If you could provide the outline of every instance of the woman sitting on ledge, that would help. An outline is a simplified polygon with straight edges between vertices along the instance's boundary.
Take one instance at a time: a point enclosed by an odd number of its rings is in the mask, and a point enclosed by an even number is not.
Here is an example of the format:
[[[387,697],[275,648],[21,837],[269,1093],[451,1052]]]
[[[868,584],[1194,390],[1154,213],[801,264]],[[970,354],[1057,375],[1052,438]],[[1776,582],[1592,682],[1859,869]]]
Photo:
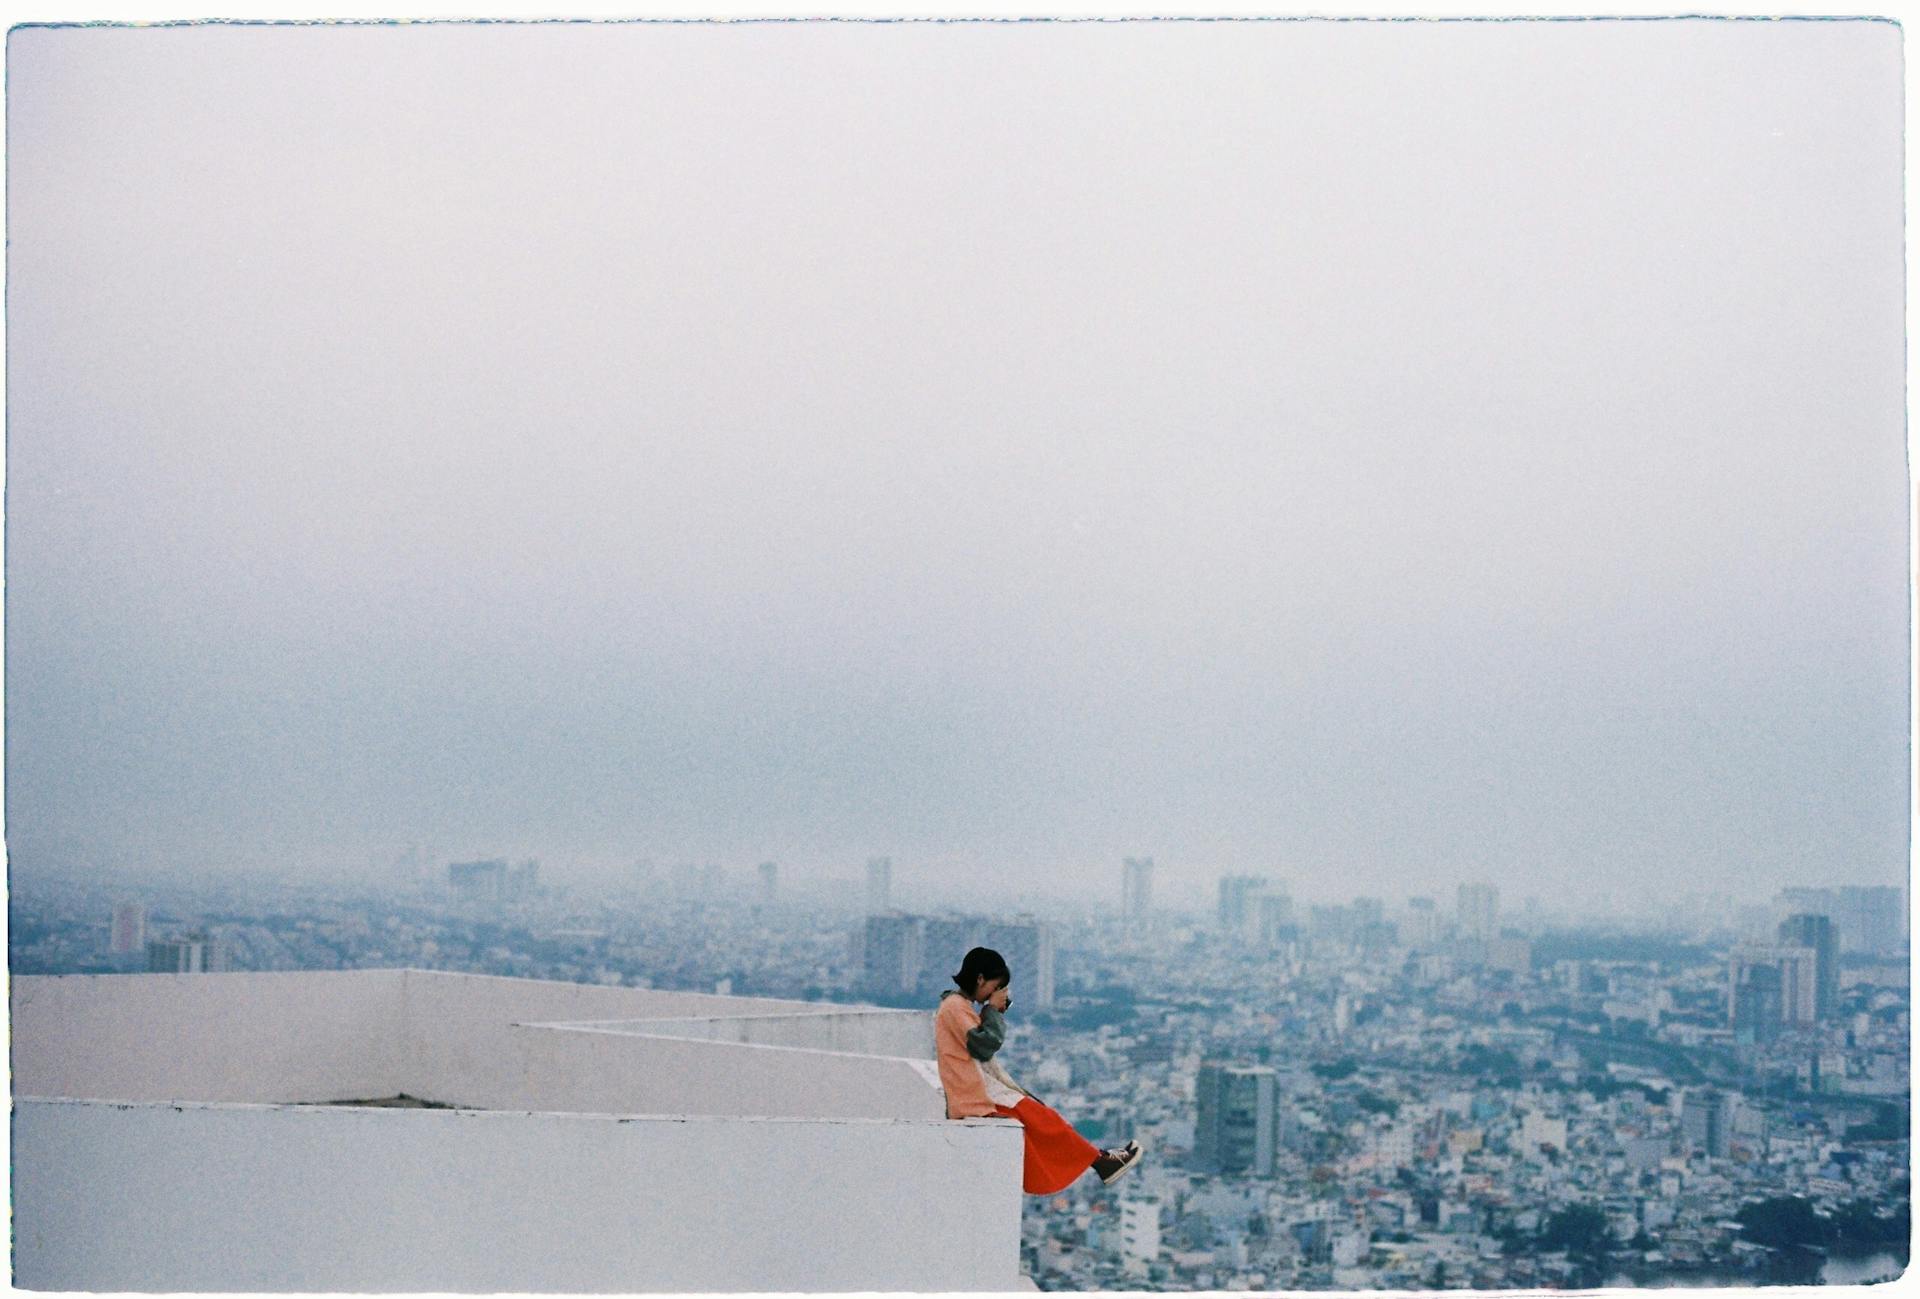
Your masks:
[[[1108,1184],[1136,1165],[1144,1152],[1136,1140],[1106,1151],[1098,1150],[1059,1115],[1016,1084],[992,1057],[1003,1043],[1006,1031],[1003,1013],[1010,1005],[1010,972],[1000,953],[978,946],[966,954],[960,972],[953,976],[959,990],[944,991],[934,1020],[938,1068],[945,1095],[948,1118],[996,1116],[1015,1118],[1023,1125],[1025,1140],[1023,1188],[1027,1194],[1050,1195],[1065,1189],[1091,1167]]]

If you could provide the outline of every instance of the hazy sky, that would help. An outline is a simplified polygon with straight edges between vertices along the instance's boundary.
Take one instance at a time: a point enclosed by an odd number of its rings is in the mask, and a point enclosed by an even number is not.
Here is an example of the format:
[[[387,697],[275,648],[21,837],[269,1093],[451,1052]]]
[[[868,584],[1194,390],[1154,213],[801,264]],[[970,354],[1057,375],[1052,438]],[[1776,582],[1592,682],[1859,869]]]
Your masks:
[[[1519,893],[1905,880],[1908,840],[1907,481],[1904,447],[1900,30],[1884,22],[478,26],[16,30],[8,43],[6,814],[15,867],[294,865],[320,873],[401,854],[540,856],[552,868],[695,859],[851,876],[870,853],[999,882],[1112,882],[1122,855],[1153,854],[1165,879],[1270,870],[1303,894],[1442,890],[1477,877]]]

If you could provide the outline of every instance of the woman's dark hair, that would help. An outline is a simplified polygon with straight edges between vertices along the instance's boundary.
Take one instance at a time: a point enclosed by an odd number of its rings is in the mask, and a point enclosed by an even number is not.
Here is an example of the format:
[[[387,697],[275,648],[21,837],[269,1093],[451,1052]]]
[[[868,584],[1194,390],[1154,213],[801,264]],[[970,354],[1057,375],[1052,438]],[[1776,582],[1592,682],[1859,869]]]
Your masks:
[[[952,977],[961,992],[971,998],[976,991],[979,981],[983,979],[1005,979],[1010,981],[1010,972],[1004,958],[996,951],[983,947],[974,947],[966,953],[960,970]]]

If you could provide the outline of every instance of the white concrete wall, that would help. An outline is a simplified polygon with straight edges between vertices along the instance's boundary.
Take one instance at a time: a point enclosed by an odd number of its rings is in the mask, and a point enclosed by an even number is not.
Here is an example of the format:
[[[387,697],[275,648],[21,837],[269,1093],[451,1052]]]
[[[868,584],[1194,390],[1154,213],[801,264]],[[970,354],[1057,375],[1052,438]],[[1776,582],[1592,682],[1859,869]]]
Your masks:
[[[872,1012],[884,1023],[866,1028],[859,1012],[830,1012],[820,1004],[418,971],[383,971],[26,977],[12,981],[14,1095],[44,1097],[277,1103],[353,1099],[406,1093],[451,1105],[522,1110],[747,1116],[941,1118],[938,1086],[904,1062],[830,1053],[847,1047],[905,1049],[921,1034],[897,1012]],[[800,1054],[754,1046],[515,1027],[517,1022],[599,1019],[695,1021],[705,1025],[743,1016],[762,1026],[741,1036],[809,1036],[824,1049]],[[803,1031],[767,1027],[789,1013],[838,1025]]]
[[[410,969],[403,971],[410,1004],[430,1010],[444,1006],[443,996],[450,995],[466,1005],[481,1005],[509,1020],[527,1021],[751,1015],[811,1012],[837,1009],[831,1003],[621,987],[451,972]]]
[[[422,1094],[488,1109],[528,1109],[621,1114],[930,1120],[944,1118],[944,1101],[933,1062],[556,1027],[514,1027],[483,1056],[455,1061],[444,1080],[421,1072]]]
[[[945,1106],[937,1082],[908,1062],[842,1054],[537,1026],[542,1021],[767,1014],[771,1011],[820,1012],[821,1005],[505,979],[484,979],[409,971],[404,997],[409,1093],[445,1103],[479,1108],[659,1115],[943,1119]]]
[[[704,1040],[791,1047],[858,1054],[934,1060],[933,1012],[896,1010],[814,1011],[806,1013],[592,1022],[586,1026],[611,1031]]]
[[[407,1089],[401,1022],[403,976],[400,970],[340,972],[31,976],[10,980],[13,1092],[17,1096],[62,1096],[135,1100],[320,1101],[391,1095]]]
[[[21,1288],[108,1291],[509,1292],[1018,1290],[1021,1132],[1011,1121],[835,1122],[726,1119],[620,1119],[607,1116],[19,1100],[13,1125],[15,1281]]]

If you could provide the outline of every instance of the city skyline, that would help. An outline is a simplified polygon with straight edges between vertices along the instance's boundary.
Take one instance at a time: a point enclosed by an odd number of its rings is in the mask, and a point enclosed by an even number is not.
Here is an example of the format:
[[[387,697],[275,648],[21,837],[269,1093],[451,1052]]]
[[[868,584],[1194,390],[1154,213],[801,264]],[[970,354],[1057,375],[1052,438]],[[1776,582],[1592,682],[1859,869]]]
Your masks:
[[[902,896],[936,881],[1120,896],[1119,861],[1151,855],[1156,899],[1272,869],[1297,895],[1436,893],[1484,880],[1512,900],[1589,888],[1643,896],[1676,875],[1721,893],[1905,881],[1910,841],[1899,28],[1883,23],[1539,23],[23,28],[10,37],[7,838],[16,870],[166,875],[195,867],[357,875],[428,843],[447,860],[540,858],[546,871],[613,878],[636,858],[779,865],[778,888],[892,856]]]
[[[1603,880],[1584,888],[1503,895],[1485,876],[1399,876],[1396,885],[1370,889],[1324,874],[1288,870],[1228,869],[1196,863],[1168,868],[1146,856],[1107,864],[1077,863],[1061,876],[1019,881],[1000,895],[1027,901],[1064,903],[1127,914],[1127,861],[1150,862],[1153,893],[1143,913],[1215,918],[1226,881],[1252,881],[1256,899],[1307,906],[1377,901],[1399,912],[1437,907],[1437,915],[1451,922],[1459,913],[1458,889],[1492,887],[1498,915],[1548,914],[1591,919],[1654,920],[1680,905],[1689,911],[1724,906],[1731,922],[1735,911],[1774,904],[1821,912],[1809,897],[1891,889],[1904,900],[1886,922],[1904,931],[1909,922],[1907,881],[1883,886],[1841,876],[1774,887],[1705,888],[1685,880],[1629,891]],[[107,861],[76,872],[47,869],[43,862],[12,865],[22,882],[40,884],[62,880],[111,882],[132,897],[146,884],[159,885],[176,878],[213,883],[313,879],[315,884],[382,889],[444,879],[449,872],[496,863],[533,871],[558,887],[596,897],[657,888],[671,892],[699,881],[708,892],[750,897],[757,867],[768,864],[759,853],[729,860],[645,857],[616,864],[582,863],[489,851],[424,852],[416,845],[392,859],[344,863],[320,874],[265,862],[217,866],[197,862],[158,872]],[[936,863],[910,861],[882,855],[810,869],[790,869],[785,858],[776,859],[785,899],[804,907],[827,897],[865,897],[872,912],[937,906],[962,912],[976,909],[980,893]],[[884,863],[885,891],[876,891],[875,863]],[[870,905],[881,895],[893,899],[887,906]]]
[[[191,1142],[176,1096],[204,1084],[198,1060],[261,1057],[254,1091],[221,1091],[230,1123],[267,1106],[294,1123],[313,1105],[377,1113],[402,1148],[427,1135],[436,1110],[528,1119],[522,1085],[578,1084],[577,1070],[518,1068],[511,1044],[414,1057],[413,1077],[339,1066],[387,1039],[367,1011],[430,995],[441,1011],[416,1018],[464,1037],[506,998],[600,1032],[614,1003],[676,998],[700,1015],[779,1005],[832,1028],[827,1042],[766,1022],[802,1074],[830,1063],[809,1049],[849,1050],[851,1020],[894,1021],[875,1067],[927,1057],[936,994],[961,946],[984,939],[1003,949],[1015,976],[1003,1057],[1092,1140],[1140,1139],[1153,1153],[1116,1193],[1089,1177],[1059,1198],[1034,1197],[975,1248],[1043,1289],[1224,1290],[1524,1289],[1885,1280],[1905,1267],[1909,1228],[1909,958],[1904,936],[1882,923],[1853,952],[1813,903],[1849,917],[1866,898],[1793,886],[1741,927],[1717,913],[1671,913],[1660,928],[1515,915],[1520,936],[1487,937],[1482,895],[1459,907],[1312,906],[1255,933],[1238,916],[1063,908],[1044,918],[869,914],[857,889],[838,899],[620,890],[485,887],[493,862],[462,862],[433,879],[355,888],[256,880],[200,889],[154,884],[135,905],[98,879],[17,886],[10,899],[23,1109],[35,1130],[22,1157],[23,1199],[46,1211],[45,1179],[75,1175],[44,1143],[45,1110],[98,1094],[125,1098],[91,1113]],[[632,1089],[687,1082],[679,1069],[620,1069],[592,1105],[668,1121],[726,1100],[709,1081],[665,1104]],[[65,1232],[35,1232],[34,1266],[141,1265],[118,1230],[109,1249],[63,1220]],[[260,1228],[284,1203],[210,1225],[242,1255],[288,1266]],[[494,1240],[441,1248],[439,1272],[522,1267],[519,1251]],[[421,1258],[407,1241],[398,1254],[354,1253],[353,1274],[376,1289]],[[366,1221],[345,1234],[392,1239],[378,1194],[331,1202]],[[160,1220],[173,1268],[233,1268],[180,1245],[178,1219]],[[300,1033],[287,1025],[353,987],[408,993],[396,1001],[355,995]],[[245,1023],[274,1046],[260,1053],[194,1039]],[[130,1226],[151,1225],[151,1197],[80,1195],[81,1202],[127,1206]],[[382,1185],[442,1162],[401,1157]],[[865,1105],[845,1087],[802,1088],[840,1105]],[[509,1037],[529,1031],[520,1011],[498,1020]],[[820,1178],[854,1174],[857,1160],[812,1170]],[[397,1158],[387,1139],[354,1163]],[[616,1255],[587,1248],[582,1266],[603,1267]],[[293,1207],[330,1202],[302,1188]],[[130,951],[136,922],[154,942]]]

